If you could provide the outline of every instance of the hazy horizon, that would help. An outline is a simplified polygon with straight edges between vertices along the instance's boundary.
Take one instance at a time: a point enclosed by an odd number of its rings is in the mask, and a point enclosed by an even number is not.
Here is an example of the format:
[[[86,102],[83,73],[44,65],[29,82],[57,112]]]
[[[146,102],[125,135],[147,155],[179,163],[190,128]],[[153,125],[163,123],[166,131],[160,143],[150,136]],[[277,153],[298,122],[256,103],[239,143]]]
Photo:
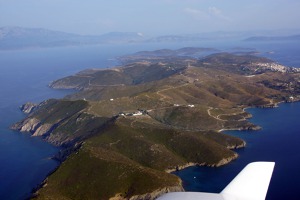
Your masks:
[[[84,2],[77,0],[15,0],[6,1],[0,0],[0,27],[10,26],[14,26],[34,28],[42,28],[59,31],[84,35],[99,35],[111,32],[139,32],[148,35],[183,34],[205,33],[221,31],[230,32],[259,31],[269,31],[274,30],[284,32],[292,32],[296,30],[300,30],[300,25],[298,21],[300,14],[297,9],[300,7],[300,2],[295,0],[269,0],[261,1],[257,0],[247,1],[230,0],[226,1],[222,0],[188,0],[184,1],[176,0],[164,0],[140,1],[136,0],[118,1],[89,0]]]

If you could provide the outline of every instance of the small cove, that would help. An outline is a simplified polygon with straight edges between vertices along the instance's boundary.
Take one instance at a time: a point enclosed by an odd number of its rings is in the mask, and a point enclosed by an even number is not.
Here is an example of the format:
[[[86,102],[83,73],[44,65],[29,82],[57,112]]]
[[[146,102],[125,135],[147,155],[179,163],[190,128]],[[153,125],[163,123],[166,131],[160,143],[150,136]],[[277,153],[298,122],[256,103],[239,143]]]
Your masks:
[[[258,131],[227,131],[223,134],[228,134],[242,138],[247,142],[246,148],[236,150],[240,157],[229,164],[218,168],[198,167],[191,167],[175,173],[183,179],[184,187],[187,191],[220,192],[248,163],[258,161],[275,161],[275,168],[267,197],[267,199],[298,199],[297,195],[300,184],[300,175],[297,170],[300,165],[300,157],[299,148],[300,134],[299,130],[300,126],[300,102],[296,103],[283,103],[277,108],[272,109],[252,108],[246,110],[254,116],[250,121],[264,128]]]

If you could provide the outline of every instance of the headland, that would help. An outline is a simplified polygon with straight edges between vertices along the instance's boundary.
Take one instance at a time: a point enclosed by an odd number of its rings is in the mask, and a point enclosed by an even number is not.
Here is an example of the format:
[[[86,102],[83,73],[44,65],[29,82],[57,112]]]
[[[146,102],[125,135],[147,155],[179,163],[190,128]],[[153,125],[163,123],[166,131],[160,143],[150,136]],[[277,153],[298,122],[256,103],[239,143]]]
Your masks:
[[[181,180],[168,172],[179,170],[188,166],[199,165],[215,167],[223,165],[239,157],[232,149],[245,147],[246,143],[241,139],[223,134],[217,130],[255,130],[260,128],[246,120],[252,116],[245,111],[245,107],[274,107],[280,102],[298,101],[300,97],[300,69],[283,66],[269,59],[246,54],[240,55],[225,53],[217,53],[200,59],[194,57],[200,52],[213,50],[205,48],[186,48],[178,50],[164,50],[152,52],[141,52],[120,58],[122,65],[111,69],[91,69],[51,82],[50,87],[57,89],[75,89],[79,91],[62,99],[49,99],[37,105],[29,103],[21,108],[29,114],[25,119],[13,125],[13,129],[32,133],[33,136],[40,136],[52,144],[63,147],[62,152],[55,157],[62,162],[59,168],[47,178],[43,187],[35,193],[37,199],[153,199],[166,191],[182,191]]]

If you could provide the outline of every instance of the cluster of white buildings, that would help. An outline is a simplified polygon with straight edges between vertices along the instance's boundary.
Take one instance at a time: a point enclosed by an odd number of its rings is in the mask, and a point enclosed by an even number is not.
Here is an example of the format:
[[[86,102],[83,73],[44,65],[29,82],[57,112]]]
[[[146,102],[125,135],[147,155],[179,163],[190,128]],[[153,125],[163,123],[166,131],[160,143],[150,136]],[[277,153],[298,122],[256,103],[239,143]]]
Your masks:
[[[276,63],[254,63],[251,65],[255,66],[260,67],[264,69],[268,69],[272,71],[280,72],[284,73],[291,72],[300,72],[300,69],[299,68],[289,67],[284,66]]]
[[[139,116],[147,114],[147,111],[139,110],[135,112],[123,113],[125,112],[118,114],[121,116]]]
[[[192,104],[188,104],[187,106],[191,108],[194,108],[196,106]],[[179,107],[181,105],[177,104],[174,104],[175,107]]]

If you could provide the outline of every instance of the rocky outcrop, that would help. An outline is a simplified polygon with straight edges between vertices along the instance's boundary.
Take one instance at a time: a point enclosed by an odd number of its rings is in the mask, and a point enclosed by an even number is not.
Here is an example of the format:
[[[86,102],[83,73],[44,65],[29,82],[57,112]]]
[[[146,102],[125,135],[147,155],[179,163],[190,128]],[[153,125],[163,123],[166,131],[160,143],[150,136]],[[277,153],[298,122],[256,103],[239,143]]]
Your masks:
[[[263,129],[259,126],[255,125],[250,127],[249,127],[243,130],[259,130]]]
[[[170,168],[164,171],[168,172],[166,173],[171,173],[177,171],[182,170],[188,167],[196,166],[197,165],[201,166],[205,164],[201,164],[189,162],[190,163],[186,163],[185,165],[176,166],[175,168]]]
[[[41,136],[46,135],[46,134],[51,132],[51,130],[54,125],[50,124],[49,124],[45,123],[47,124],[42,124],[33,132],[32,136]]]
[[[32,115],[28,115],[30,116],[26,118],[22,121],[15,124],[11,126],[11,129],[20,131],[21,132],[29,132],[33,135],[31,136],[42,136],[49,132],[51,130],[52,124],[44,123],[42,123],[40,119],[37,118]],[[21,111],[25,113],[26,114],[30,114],[34,111],[38,109],[43,103],[43,101],[41,104],[37,104],[29,102],[28,102],[21,106],[20,107]]]
[[[41,121],[36,118],[26,118],[26,119],[11,126],[11,127],[13,130],[17,130],[21,132],[28,132],[32,134],[32,136],[43,136],[49,133],[51,130],[53,126],[52,124],[42,124]]]
[[[21,111],[25,113],[26,114],[28,114],[35,110],[37,107],[39,105],[31,102],[28,102],[26,103],[20,107]]]
[[[154,200],[166,193],[173,192],[180,192],[184,191],[183,187],[181,185],[177,185],[179,186],[168,187],[156,190],[150,193],[148,193],[140,195],[136,195],[129,198],[125,198],[120,195],[121,194],[115,194],[117,195],[113,197],[108,200],[129,200]]]
[[[238,155],[236,152],[233,156],[226,158],[224,158],[218,162],[218,163],[214,165],[209,165],[212,167],[217,167],[227,164],[233,160],[235,160],[238,156]]]
[[[224,165],[227,164],[233,160],[237,159],[238,158],[238,154],[236,153],[234,153],[233,156],[232,156],[225,158],[224,158],[220,160],[216,163],[212,164],[203,163],[201,164],[197,164],[200,166],[215,167],[219,167]]]
[[[40,124],[40,120],[39,120],[35,118],[26,118],[26,119],[11,126],[11,129],[16,130],[18,130],[22,132],[31,132],[31,133],[35,132],[35,131],[39,125]]]
[[[152,192],[153,193],[149,193],[142,195],[137,195],[130,198],[130,200],[153,200],[166,193],[173,192],[180,192],[184,191],[183,187],[181,186],[172,186],[174,187],[170,187],[157,190]]]
[[[200,166],[215,167],[219,167],[223,165],[227,164],[233,160],[235,160],[238,156],[237,152],[236,154],[235,152],[234,155],[230,157],[224,158],[218,161],[217,163],[213,164],[208,164],[204,162],[205,163],[194,163],[190,162],[185,164],[186,165],[177,166],[174,168],[169,169],[165,170],[168,173],[173,173],[171,172],[182,170],[188,167],[196,166]],[[246,143],[241,144],[243,145],[235,146],[236,148],[240,148],[244,147]]]
[[[245,125],[237,128],[229,129],[227,130],[237,130],[241,131],[246,130],[246,131],[251,130],[259,130],[263,129],[259,126],[252,124],[248,125]]]
[[[244,141],[242,141],[242,144],[230,145],[226,147],[229,149],[235,149],[244,148],[246,146],[246,142]]]

